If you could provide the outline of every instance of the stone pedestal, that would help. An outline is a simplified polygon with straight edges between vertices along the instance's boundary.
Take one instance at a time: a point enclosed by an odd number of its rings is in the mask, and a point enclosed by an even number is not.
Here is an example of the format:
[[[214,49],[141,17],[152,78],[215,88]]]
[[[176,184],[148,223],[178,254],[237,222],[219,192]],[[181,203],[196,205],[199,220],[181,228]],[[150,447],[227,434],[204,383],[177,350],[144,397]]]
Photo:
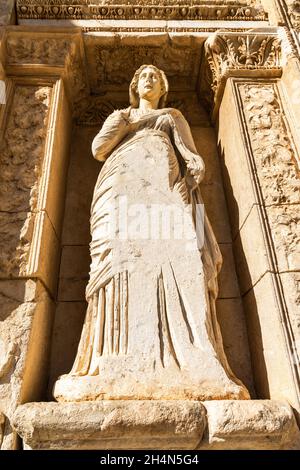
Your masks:
[[[287,403],[268,400],[231,400],[202,402],[169,400],[161,401],[137,401],[133,400],[123,401],[114,401],[54,403],[29,403],[18,407],[14,416],[14,427],[23,440],[26,449],[58,450],[63,449],[89,450],[126,449],[164,449],[168,450],[185,449],[213,450],[276,449],[300,449],[299,431],[291,408]]]

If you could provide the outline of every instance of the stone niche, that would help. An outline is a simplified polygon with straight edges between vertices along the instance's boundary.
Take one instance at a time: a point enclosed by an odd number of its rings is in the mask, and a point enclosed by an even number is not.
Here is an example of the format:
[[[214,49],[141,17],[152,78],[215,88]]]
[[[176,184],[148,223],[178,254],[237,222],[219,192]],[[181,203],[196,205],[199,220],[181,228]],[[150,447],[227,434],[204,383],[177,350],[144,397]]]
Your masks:
[[[299,449],[299,436],[296,420],[299,410],[298,356],[299,320],[296,298],[300,265],[297,261],[297,205],[299,138],[293,105],[287,98],[291,76],[298,73],[297,57],[291,58],[283,28],[270,26],[267,14],[259,2],[232,2],[231,11],[225,3],[215,8],[215,1],[197,9],[192,1],[186,13],[180,2],[169,2],[169,17],[161,22],[159,6],[146,25],[149,14],[138,3],[123,8],[119,20],[112,20],[116,1],[100,8],[99,2],[86,2],[76,8],[65,2],[17,0],[19,27],[6,27],[2,37],[3,77],[7,84],[8,101],[1,109],[1,130],[6,162],[0,159],[7,191],[1,195],[1,228],[3,235],[1,289],[5,307],[1,315],[0,391],[0,442],[3,448],[17,448],[19,435],[26,449],[148,449]],[[223,257],[223,266],[219,276],[217,314],[227,358],[233,372],[248,387],[251,400],[225,400],[201,402],[176,400],[150,401],[141,400],[56,403],[51,392],[58,375],[70,372],[75,357],[86,311],[85,292],[90,264],[89,245],[90,240],[89,219],[93,189],[101,166],[91,155],[91,142],[105,119],[114,110],[128,107],[128,85],[135,70],[144,63],[152,63],[166,72],[170,86],[168,106],[178,108],[189,122],[197,149],[205,161],[206,174],[201,186],[205,207]],[[20,142],[23,138],[35,158],[25,162]],[[141,22],[129,28],[126,21],[131,15]],[[21,161],[8,164],[10,155]],[[14,195],[16,180],[19,191]],[[273,152],[267,152],[272,141]]]

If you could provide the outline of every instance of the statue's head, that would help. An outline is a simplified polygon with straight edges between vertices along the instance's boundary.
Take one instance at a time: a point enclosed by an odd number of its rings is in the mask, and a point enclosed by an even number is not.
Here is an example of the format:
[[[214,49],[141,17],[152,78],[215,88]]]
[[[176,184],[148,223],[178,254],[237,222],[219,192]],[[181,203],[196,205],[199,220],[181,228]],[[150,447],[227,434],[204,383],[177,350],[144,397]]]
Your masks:
[[[158,104],[158,108],[164,108],[166,103],[167,96],[168,90],[168,82],[165,74],[163,71],[152,65],[142,65],[135,73],[133,78],[130,84],[129,91],[130,103],[133,108],[138,108],[139,104],[140,98],[144,98],[150,100],[155,100],[159,99]]]

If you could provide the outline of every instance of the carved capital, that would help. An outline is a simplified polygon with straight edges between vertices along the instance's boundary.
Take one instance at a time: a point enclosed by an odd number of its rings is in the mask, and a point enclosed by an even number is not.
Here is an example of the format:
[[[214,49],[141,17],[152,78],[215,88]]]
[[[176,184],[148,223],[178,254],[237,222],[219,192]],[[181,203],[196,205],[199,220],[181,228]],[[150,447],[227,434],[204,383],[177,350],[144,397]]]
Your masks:
[[[280,76],[282,72],[281,63],[281,43],[277,34],[262,34],[254,31],[237,35],[233,33],[216,33],[207,39],[205,46],[205,69],[202,75],[201,92],[210,107],[216,108],[220,102],[227,78],[231,76],[236,77],[276,77]]]

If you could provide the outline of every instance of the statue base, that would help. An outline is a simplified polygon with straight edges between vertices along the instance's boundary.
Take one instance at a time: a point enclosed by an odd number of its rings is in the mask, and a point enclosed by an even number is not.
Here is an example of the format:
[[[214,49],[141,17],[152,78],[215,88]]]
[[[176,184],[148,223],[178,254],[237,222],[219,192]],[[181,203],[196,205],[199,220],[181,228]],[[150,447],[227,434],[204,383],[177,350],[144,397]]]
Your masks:
[[[202,450],[229,450],[300,449],[300,435],[292,409],[287,403],[273,400],[226,400],[201,402],[184,400],[144,401],[131,400],[123,401],[109,401],[56,403],[52,402],[28,403],[18,407],[13,418],[13,426],[24,441],[24,448],[36,450],[106,450],[121,449]]]

